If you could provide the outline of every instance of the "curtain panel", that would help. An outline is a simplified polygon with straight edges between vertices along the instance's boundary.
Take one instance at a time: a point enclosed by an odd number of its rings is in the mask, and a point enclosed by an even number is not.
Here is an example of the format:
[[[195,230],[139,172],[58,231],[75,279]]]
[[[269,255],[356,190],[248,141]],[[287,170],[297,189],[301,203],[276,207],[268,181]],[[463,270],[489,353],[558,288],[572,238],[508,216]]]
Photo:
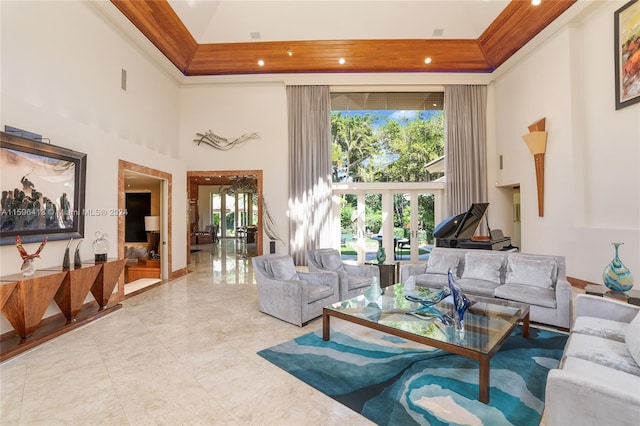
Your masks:
[[[446,123],[445,166],[447,201],[447,216],[452,216],[466,211],[472,203],[487,202],[486,120],[487,87],[483,85],[453,85],[445,86],[444,99],[444,106]]]
[[[306,265],[306,254],[308,250],[321,247],[329,247],[331,240],[330,230],[331,210],[331,155],[330,94],[328,86],[287,86],[289,153],[289,217],[290,253],[296,265]]]

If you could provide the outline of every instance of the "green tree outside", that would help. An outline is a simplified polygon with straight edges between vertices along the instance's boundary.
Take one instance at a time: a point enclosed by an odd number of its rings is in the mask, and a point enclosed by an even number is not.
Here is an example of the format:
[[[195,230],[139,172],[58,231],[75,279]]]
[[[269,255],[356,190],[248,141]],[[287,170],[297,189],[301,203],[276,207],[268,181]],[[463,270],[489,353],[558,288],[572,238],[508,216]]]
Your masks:
[[[400,119],[383,118],[381,113],[369,112],[358,113],[342,111],[334,111],[331,116],[332,138],[332,177],[334,182],[421,182],[433,180],[426,169],[426,164],[444,155],[444,111],[421,111],[412,116],[408,115]],[[434,195],[425,194],[418,197],[418,213],[422,234],[419,239],[423,241],[433,242],[434,216]],[[408,238],[411,209],[408,201],[400,194],[395,194],[394,199],[394,236],[401,238]],[[366,229],[373,234],[379,234],[382,220],[381,194],[367,194],[365,199],[366,207]],[[356,227],[353,219],[357,208],[357,196],[345,193],[342,200],[341,225],[343,234],[355,234]]]

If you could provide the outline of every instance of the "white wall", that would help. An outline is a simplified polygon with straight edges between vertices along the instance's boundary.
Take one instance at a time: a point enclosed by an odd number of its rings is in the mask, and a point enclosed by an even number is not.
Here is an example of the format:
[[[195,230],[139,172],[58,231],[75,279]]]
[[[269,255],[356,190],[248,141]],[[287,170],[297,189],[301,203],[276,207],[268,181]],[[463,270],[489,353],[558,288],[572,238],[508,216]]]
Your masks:
[[[263,194],[270,213],[277,226],[282,242],[278,242],[276,249],[278,253],[288,253],[288,222],[287,218],[288,200],[288,144],[286,90],[282,83],[261,83],[263,84],[196,85],[183,87],[180,91],[180,156],[188,171],[263,170]],[[248,133],[258,133],[261,138],[248,140],[239,146],[227,151],[221,151],[204,144],[197,145],[194,141],[197,133],[203,133],[209,130],[221,137],[232,139]],[[264,237],[263,252],[269,253],[269,241]]]
[[[560,254],[567,256],[567,275],[594,282],[602,282],[602,271],[613,256],[612,241],[621,241],[626,244],[619,249],[622,260],[636,276],[635,288],[640,288],[640,124],[640,103],[615,111],[613,44],[613,12],[626,2],[604,2],[580,18],[579,22],[565,27],[495,81],[496,154],[504,156],[504,170],[497,172],[498,185],[521,184],[522,198],[522,250],[526,252]],[[527,126],[546,116],[548,136],[545,166],[545,217],[538,217],[534,166],[533,159],[520,135],[528,132]]]
[[[117,160],[122,159],[173,174],[173,270],[186,267],[186,227],[187,217],[186,170],[264,170],[264,197],[283,240],[288,243],[288,150],[286,93],[284,83],[362,86],[364,90],[386,86],[428,90],[442,84],[484,84],[493,77],[485,75],[433,74],[257,76],[252,80],[235,78],[218,79],[188,78],[181,87],[168,72],[98,12],[90,2],[0,2],[2,52],[0,114],[0,126],[6,124],[40,133],[57,145],[88,153],[87,208],[115,208],[117,204]],[[613,11],[626,2],[605,2],[582,20],[580,25],[563,28],[511,69],[499,75],[489,89],[488,148],[490,220],[492,228],[502,227],[509,236],[511,201],[509,186],[520,183],[522,192],[522,238],[524,251],[567,255],[569,275],[599,283],[601,271],[614,254],[609,242],[624,241],[620,256],[636,275],[640,277],[640,173],[640,103],[616,112],[613,105]],[[547,154],[545,216],[538,219],[533,161],[521,138],[529,124],[546,116],[549,138]],[[225,152],[193,143],[197,133],[209,130],[228,139],[257,131],[261,138]],[[115,257],[116,217],[87,217],[82,257],[92,257],[90,240],[97,229],[109,233],[113,242],[110,255]],[[51,241],[35,264],[41,267],[61,264],[66,241]],[[18,272],[21,261],[13,245],[0,247],[0,275]],[[121,68],[128,70],[128,91],[120,90]],[[498,171],[497,157],[503,154],[505,169]],[[277,244],[279,253],[288,252],[286,244]]]
[[[50,139],[52,144],[87,153],[86,209],[117,209],[118,191],[118,160],[122,159],[173,174],[173,270],[186,267],[186,227],[178,225],[186,223],[186,193],[185,168],[178,158],[178,86],[176,81],[145,56],[101,17],[88,2],[0,2],[2,54],[0,112],[0,126],[9,125],[38,133]],[[109,257],[117,256],[117,217],[85,217],[85,241],[81,248],[82,258],[93,258],[91,247],[94,233],[99,230],[109,234],[111,243]],[[50,241],[36,261],[36,268],[60,265],[67,241]],[[1,246],[0,276],[19,272],[21,260],[14,245]],[[128,72],[127,92],[120,90],[121,68]],[[1,331],[11,326],[2,318]],[[35,251],[36,244],[26,246],[28,252]],[[1,182],[2,187],[16,184],[12,182]],[[55,312],[57,308],[53,304],[47,315]]]

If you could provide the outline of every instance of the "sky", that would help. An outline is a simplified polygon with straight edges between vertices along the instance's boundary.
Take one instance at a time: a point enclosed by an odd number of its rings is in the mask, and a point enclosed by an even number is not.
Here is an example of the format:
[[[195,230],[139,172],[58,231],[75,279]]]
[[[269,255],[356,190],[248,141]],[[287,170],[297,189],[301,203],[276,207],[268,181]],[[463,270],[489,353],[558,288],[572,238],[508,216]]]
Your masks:
[[[344,116],[355,116],[368,114],[378,118],[372,123],[377,127],[382,125],[385,123],[385,119],[393,120],[399,122],[406,120],[410,121],[416,119],[420,113],[426,113],[424,117],[428,119],[430,115],[439,113],[440,111],[433,111],[397,110],[344,110],[340,111]]]

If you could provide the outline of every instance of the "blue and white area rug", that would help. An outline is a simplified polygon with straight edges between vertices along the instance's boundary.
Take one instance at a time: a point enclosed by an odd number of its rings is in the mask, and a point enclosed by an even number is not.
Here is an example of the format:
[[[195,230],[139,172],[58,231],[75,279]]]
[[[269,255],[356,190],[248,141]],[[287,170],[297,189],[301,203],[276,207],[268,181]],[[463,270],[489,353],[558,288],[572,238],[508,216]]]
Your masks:
[[[336,330],[337,321],[332,321],[331,341],[324,342],[320,331],[309,333],[292,340],[258,352],[259,355],[308,384],[380,425],[519,425],[538,425],[543,411],[546,380],[549,370],[557,367],[568,335],[530,327],[530,338],[523,338],[519,327],[491,360],[490,383],[490,404],[478,402],[478,362],[373,330],[342,322]]]

